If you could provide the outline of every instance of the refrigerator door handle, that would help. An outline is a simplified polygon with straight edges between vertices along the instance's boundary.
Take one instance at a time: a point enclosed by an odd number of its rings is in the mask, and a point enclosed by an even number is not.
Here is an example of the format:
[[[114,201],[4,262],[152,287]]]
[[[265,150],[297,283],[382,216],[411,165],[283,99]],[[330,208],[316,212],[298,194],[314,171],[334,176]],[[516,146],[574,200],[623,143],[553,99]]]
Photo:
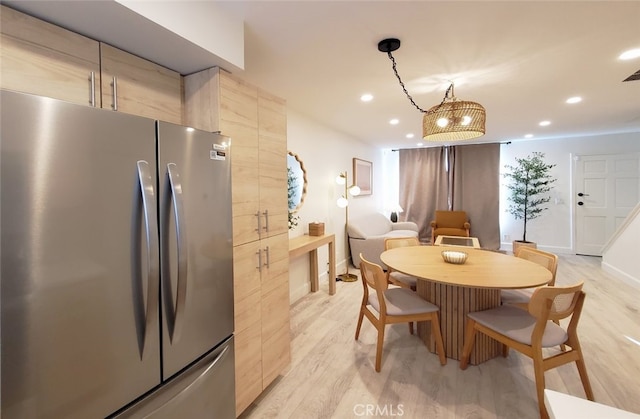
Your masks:
[[[180,337],[182,327],[187,291],[187,275],[188,271],[187,256],[187,243],[184,216],[184,209],[180,176],[175,163],[168,163],[167,170],[171,192],[174,211],[177,246],[177,288],[175,306],[173,307],[174,315],[173,330],[170,330],[170,335],[172,342],[176,342]]]
[[[144,322],[140,329],[144,330],[141,351],[141,356],[144,350],[144,346],[150,333],[152,333],[158,308],[159,266],[158,236],[157,225],[157,217],[155,201],[154,180],[151,175],[151,170],[147,161],[141,160],[137,162],[138,175],[141,191],[141,195],[143,207],[145,233],[147,245],[146,259],[147,265],[147,291],[146,306]]]
[[[206,368],[203,372],[199,374],[197,378],[184,389],[181,393],[182,394],[188,393],[193,387],[198,385],[202,378],[206,376],[209,371],[216,367],[219,362],[229,353],[230,347],[226,346],[216,357]],[[176,396],[176,398],[180,396],[180,394]]]

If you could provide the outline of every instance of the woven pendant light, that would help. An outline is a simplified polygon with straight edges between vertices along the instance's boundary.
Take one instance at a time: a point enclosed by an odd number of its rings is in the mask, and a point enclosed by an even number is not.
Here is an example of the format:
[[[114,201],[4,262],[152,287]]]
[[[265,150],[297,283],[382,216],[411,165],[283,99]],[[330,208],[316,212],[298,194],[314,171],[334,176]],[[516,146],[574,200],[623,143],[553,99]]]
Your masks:
[[[400,40],[392,38],[382,40],[378,44],[378,50],[387,54],[392,63],[394,73],[411,104],[424,114],[423,119],[423,139],[427,141],[448,141],[467,140],[479,137],[485,134],[486,111],[484,107],[477,102],[457,100],[453,93],[453,83],[449,86],[441,103],[426,110],[418,106],[406,89],[396,69],[396,63],[392,52],[400,48]]]
[[[436,105],[425,112],[423,118],[423,139],[429,141],[446,141],[467,140],[479,137],[485,134],[485,125],[486,115],[485,108],[477,102],[467,101],[456,100],[454,96],[453,98],[447,100],[440,105]]]

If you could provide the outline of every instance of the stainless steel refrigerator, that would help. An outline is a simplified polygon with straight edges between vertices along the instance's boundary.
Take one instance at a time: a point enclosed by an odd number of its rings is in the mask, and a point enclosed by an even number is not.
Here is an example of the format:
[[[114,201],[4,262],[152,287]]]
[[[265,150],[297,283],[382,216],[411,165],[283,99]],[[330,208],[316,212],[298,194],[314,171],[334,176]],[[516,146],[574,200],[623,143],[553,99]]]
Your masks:
[[[230,160],[225,137],[163,122],[63,102],[51,99],[1,90],[0,230],[1,234],[1,418],[98,418],[102,417],[207,418],[235,418]]]

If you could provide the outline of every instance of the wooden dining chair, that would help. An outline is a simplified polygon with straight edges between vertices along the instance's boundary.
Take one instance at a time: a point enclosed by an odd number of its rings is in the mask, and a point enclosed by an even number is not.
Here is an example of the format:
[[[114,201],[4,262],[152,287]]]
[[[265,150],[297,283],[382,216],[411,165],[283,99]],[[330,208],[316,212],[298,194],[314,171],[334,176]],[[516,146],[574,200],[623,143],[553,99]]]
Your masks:
[[[476,332],[480,332],[533,359],[537,395],[540,414],[543,419],[548,417],[544,402],[544,392],[545,384],[544,371],[572,362],[576,363],[579,375],[588,400],[594,400],[593,394],[577,334],[577,328],[586,294],[582,290],[583,282],[571,286],[555,287],[542,287],[534,291],[526,311],[514,306],[506,305],[484,311],[472,312],[467,315],[463,352],[460,361],[460,369],[466,369],[474,342]],[[567,350],[544,357],[543,348],[549,348],[565,344]],[[554,322],[571,317],[566,330]]]
[[[387,279],[389,283],[416,291],[417,277],[409,275],[396,271],[389,267],[388,266],[387,275]],[[394,248],[412,246],[419,246],[420,244],[418,237],[394,237],[392,238],[386,238],[384,242],[384,249],[387,250]]]
[[[387,324],[402,323],[410,323],[416,321],[430,321],[432,325],[431,329],[434,337],[441,365],[446,365],[446,360],[443,341],[440,329],[439,316],[439,307],[423,299],[414,292],[406,288],[389,288],[387,278],[380,266],[366,260],[361,253],[361,261],[360,266],[362,282],[364,290],[355,336],[357,341],[361,329],[363,318],[367,317],[378,331],[375,367],[376,372],[380,372],[385,328]]]
[[[520,247],[517,254],[514,256],[531,261],[544,267],[551,272],[552,277],[547,286],[554,286],[555,284],[558,262],[558,256],[552,253],[528,247]],[[516,306],[526,310],[533,293],[537,288],[528,288],[526,289],[502,289],[500,295],[502,305],[507,304]]]

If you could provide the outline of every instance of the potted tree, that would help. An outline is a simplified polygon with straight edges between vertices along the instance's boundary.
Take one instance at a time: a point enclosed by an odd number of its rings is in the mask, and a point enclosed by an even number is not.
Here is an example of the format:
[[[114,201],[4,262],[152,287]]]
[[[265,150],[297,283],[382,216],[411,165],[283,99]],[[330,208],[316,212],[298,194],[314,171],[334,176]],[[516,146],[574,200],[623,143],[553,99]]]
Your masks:
[[[544,160],[544,154],[540,152],[534,152],[523,158],[516,158],[516,165],[504,165],[508,172],[503,175],[510,181],[507,187],[509,191],[508,200],[510,204],[508,210],[515,218],[523,220],[523,231],[522,240],[513,240],[513,252],[517,255],[517,249],[521,246],[537,247],[536,243],[527,240],[527,222],[541,216],[544,211],[548,209],[546,205],[550,199],[549,193],[556,179],[549,173],[556,164],[547,164]]]

